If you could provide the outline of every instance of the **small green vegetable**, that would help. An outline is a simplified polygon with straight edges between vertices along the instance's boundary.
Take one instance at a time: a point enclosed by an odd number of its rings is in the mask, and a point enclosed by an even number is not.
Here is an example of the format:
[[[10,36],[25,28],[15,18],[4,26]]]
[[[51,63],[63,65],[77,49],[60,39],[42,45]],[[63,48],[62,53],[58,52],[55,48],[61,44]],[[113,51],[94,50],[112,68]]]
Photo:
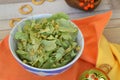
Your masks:
[[[81,75],[79,80],[109,80],[109,79],[104,72],[101,71],[97,69],[89,69],[91,70],[86,70],[86,71],[81,74],[83,75]]]
[[[80,48],[77,44],[76,40],[77,36],[78,30],[69,20],[69,16],[63,13],[57,13],[59,14],[55,14],[48,18],[45,18],[33,20],[29,20],[25,21],[25,24],[24,24],[22,29],[21,30],[21,25],[20,27],[16,33],[15,36],[16,41],[17,39],[17,48],[16,52],[20,59],[25,63],[34,67],[41,68],[49,69],[50,68],[55,68],[66,65],[68,63],[77,55],[78,48],[78,46],[80,50]]]

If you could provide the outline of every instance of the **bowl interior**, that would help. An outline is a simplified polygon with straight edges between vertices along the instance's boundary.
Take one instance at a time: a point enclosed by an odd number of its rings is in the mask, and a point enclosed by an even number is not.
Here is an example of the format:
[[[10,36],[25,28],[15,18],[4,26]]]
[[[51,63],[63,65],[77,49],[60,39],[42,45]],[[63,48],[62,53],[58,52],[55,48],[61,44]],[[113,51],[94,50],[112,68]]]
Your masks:
[[[21,20],[19,23],[18,22],[12,30],[10,34],[9,41],[9,46],[13,56],[16,58],[14,59],[18,59],[16,60],[22,64],[27,65],[25,64],[20,60],[16,54],[17,46],[16,44],[17,42],[14,38],[15,35],[18,30],[18,26],[22,26],[23,28],[23,24],[24,25],[26,20],[29,20],[34,19],[32,20],[36,19],[49,17],[52,15],[50,14],[39,14],[41,15],[37,15]],[[84,39],[82,34],[80,30],[78,30],[77,41],[78,44],[81,48],[77,55],[71,62],[67,64],[68,66],[73,64],[81,55],[84,47]],[[37,69],[38,69],[40,68],[36,68],[28,65],[27,66]],[[74,25],[78,28],[73,22],[72,24]],[[66,66],[66,65],[65,64],[65,66]],[[64,67],[64,66],[63,65],[63,67]]]

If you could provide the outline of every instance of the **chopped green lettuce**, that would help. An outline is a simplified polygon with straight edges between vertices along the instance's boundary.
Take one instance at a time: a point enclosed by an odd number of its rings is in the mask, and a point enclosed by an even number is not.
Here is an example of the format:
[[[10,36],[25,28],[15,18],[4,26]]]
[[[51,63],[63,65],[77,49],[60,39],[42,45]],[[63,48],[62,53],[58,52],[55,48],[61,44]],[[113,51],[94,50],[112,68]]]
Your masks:
[[[16,31],[15,38],[17,41],[17,48],[16,52],[20,59],[25,63],[34,67],[47,69],[54,68],[55,68],[66,65],[68,63],[72,60],[74,59],[74,58],[77,54],[78,49],[80,49],[80,48],[76,41],[77,36],[78,32],[78,30],[69,20],[69,16],[64,13],[57,13],[59,14],[55,14],[48,18],[46,18],[30,20],[25,21],[22,30],[20,25],[17,33]]]
[[[56,48],[57,47],[55,43],[55,40],[50,41],[46,40],[44,40],[42,41],[43,47],[45,50],[46,51],[54,51]]]

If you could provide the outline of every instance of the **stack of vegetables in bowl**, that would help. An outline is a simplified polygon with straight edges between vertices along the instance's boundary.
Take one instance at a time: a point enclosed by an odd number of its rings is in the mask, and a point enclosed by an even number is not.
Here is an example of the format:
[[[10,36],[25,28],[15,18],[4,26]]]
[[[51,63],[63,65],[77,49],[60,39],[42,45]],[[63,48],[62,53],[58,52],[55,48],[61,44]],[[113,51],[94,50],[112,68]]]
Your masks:
[[[20,21],[12,30],[10,34],[9,41],[9,46],[12,53],[16,60],[27,70],[31,72],[36,74],[45,76],[50,75],[55,75],[65,71],[77,61],[81,55],[84,47],[84,41],[83,36],[80,30],[75,24],[70,21],[68,15],[67,15],[63,13],[60,13],[56,14],[42,14],[29,17]]]

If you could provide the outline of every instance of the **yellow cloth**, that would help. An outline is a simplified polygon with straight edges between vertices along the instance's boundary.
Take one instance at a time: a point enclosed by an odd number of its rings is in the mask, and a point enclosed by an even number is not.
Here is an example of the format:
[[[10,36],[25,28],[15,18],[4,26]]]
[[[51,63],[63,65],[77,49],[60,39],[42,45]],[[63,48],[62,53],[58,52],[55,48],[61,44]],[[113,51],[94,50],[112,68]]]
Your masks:
[[[99,51],[98,50],[98,55],[96,67],[100,66],[102,64],[109,64],[112,68],[112,69],[108,74],[108,75],[110,79],[111,80],[120,80],[120,75],[119,77],[120,73],[120,45],[112,43],[109,42],[109,40],[108,42],[104,36],[102,36],[99,43],[98,49]]]

